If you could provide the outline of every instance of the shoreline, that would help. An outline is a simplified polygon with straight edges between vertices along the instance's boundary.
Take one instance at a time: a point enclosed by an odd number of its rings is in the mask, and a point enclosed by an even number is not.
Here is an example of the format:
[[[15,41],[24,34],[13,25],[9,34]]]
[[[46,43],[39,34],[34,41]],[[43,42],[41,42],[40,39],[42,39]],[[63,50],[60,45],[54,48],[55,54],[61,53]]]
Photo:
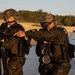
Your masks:
[[[33,26],[31,26],[36,24],[37,26],[39,23],[27,22],[17,22],[20,24],[24,27],[26,31],[32,29],[36,29],[38,30],[42,27]],[[72,33],[71,32],[75,31],[75,26],[62,26],[63,27],[67,30],[68,33]],[[0,26],[1,24],[2,23],[5,21],[1,20],[0,20]],[[62,25],[59,25],[57,26],[61,26]]]

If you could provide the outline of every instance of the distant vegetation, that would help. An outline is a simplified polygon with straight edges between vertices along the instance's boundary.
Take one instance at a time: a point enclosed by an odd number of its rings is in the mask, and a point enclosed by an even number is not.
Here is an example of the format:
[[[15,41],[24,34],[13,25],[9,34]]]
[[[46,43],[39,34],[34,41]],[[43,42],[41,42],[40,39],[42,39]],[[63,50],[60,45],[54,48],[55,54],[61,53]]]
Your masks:
[[[41,26],[40,24],[34,24],[32,26],[42,27]]]
[[[47,12],[43,12],[41,9],[37,11],[31,11],[21,10],[17,11],[19,12],[19,17],[18,21],[21,22],[30,22],[39,23],[39,20],[41,17],[42,16],[46,14],[47,14]],[[58,25],[61,25],[68,26],[66,25],[71,26],[75,26],[75,16],[71,15],[61,16],[63,15],[56,15],[57,19],[58,23],[57,21]],[[3,19],[2,14],[4,12],[0,12],[0,19]]]

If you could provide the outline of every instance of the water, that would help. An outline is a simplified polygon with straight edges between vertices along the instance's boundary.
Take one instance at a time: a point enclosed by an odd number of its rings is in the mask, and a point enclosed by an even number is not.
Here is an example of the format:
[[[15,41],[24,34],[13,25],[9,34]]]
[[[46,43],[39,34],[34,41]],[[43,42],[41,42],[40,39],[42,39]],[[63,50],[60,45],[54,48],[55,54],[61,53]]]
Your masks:
[[[70,71],[68,75],[75,75],[75,59],[74,57],[71,61],[71,67]],[[71,33],[70,35],[69,33],[69,40],[71,44],[75,45],[75,33]]]
[[[30,50],[29,55],[26,55],[26,62],[23,68],[23,71],[24,75],[40,75],[38,71],[38,69],[39,63],[38,58],[35,52],[35,46],[32,46]],[[75,75],[75,58],[73,58],[71,62],[71,66],[72,64],[70,71],[68,75]],[[70,43],[75,45],[75,33],[71,33],[70,35],[69,33],[69,39]]]
[[[33,46],[30,50],[29,55],[26,55],[26,59],[27,59],[25,64],[24,67],[24,75],[40,75],[38,72],[38,67],[39,65],[38,58],[35,52],[35,46]]]

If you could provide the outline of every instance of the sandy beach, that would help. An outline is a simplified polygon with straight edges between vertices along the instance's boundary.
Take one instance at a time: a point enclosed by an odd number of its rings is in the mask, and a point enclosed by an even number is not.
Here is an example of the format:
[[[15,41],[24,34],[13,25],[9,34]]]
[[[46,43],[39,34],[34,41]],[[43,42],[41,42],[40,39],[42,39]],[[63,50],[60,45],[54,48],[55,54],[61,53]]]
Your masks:
[[[38,24],[40,23],[20,23],[25,29],[26,30],[35,29],[39,30],[39,28],[40,28],[42,27],[34,26],[32,25]],[[69,33],[73,32],[74,29],[75,31],[75,26],[61,26],[64,27],[67,31]]]
[[[32,26],[35,25],[39,25],[39,23],[35,23],[23,22],[19,22],[25,29],[26,31],[31,29],[35,29],[39,30],[39,28],[42,28],[38,26]],[[74,29],[75,31],[75,26],[63,26],[67,31],[69,33],[73,32]],[[5,21],[1,20],[0,19],[0,24]]]

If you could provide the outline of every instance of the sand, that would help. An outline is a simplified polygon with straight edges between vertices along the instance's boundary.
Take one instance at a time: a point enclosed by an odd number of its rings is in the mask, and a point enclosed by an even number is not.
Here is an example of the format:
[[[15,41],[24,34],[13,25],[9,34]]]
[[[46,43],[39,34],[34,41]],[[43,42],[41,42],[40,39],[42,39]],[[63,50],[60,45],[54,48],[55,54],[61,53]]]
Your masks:
[[[20,23],[25,29],[26,30],[35,29],[39,30],[41,27],[34,26],[32,25],[38,24],[40,23]],[[63,27],[67,30],[68,34],[73,32],[75,30],[75,26],[61,26]]]
[[[40,23],[35,23],[23,22],[24,23],[20,22],[19,22],[25,29],[26,31],[32,29],[38,29],[42,27],[32,26],[33,25],[38,24]],[[67,31],[69,33],[73,32],[74,29],[75,31],[75,26],[63,26]],[[0,19],[0,24],[5,21],[1,20]]]

